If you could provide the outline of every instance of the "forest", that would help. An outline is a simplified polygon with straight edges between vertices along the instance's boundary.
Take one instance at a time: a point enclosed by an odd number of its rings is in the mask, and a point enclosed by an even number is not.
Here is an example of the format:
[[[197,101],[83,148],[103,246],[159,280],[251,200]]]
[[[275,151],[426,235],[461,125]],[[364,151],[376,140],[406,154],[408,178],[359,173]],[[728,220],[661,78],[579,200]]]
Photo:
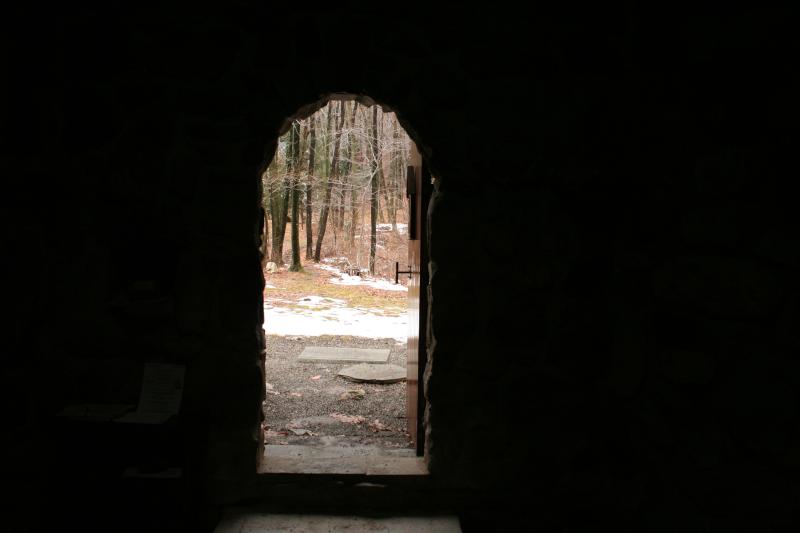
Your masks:
[[[406,170],[411,141],[393,112],[386,112],[378,105],[364,106],[353,100],[332,101],[304,120],[293,120],[287,132],[279,138],[274,158],[262,173],[264,220],[264,256],[280,267],[288,264],[288,271],[301,271],[303,261],[335,261],[356,273],[392,277],[395,261],[405,262],[405,234],[407,227]]]

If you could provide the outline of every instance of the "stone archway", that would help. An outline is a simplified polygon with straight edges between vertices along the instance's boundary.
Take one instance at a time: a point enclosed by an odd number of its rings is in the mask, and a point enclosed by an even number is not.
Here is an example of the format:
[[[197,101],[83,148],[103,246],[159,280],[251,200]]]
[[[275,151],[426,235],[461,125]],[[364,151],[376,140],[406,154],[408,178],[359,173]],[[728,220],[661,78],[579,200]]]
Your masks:
[[[430,409],[425,392],[432,361],[432,335],[429,328],[430,324],[429,294],[427,289],[430,271],[427,264],[430,253],[428,222],[434,194],[432,175],[425,162],[424,176],[425,186],[418,186],[420,202],[417,211],[420,218],[419,229],[420,233],[418,250],[416,256],[417,261],[425,261],[424,267],[409,268],[422,276],[418,286],[417,298],[424,304],[417,306],[418,313],[416,319],[419,323],[419,334],[414,346],[420,354],[415,361],[421,363],[413,368],[414,378],[414,398],[409,395],[409,411],[413,403],[415,421],[413,431],[419,454],[424,456],[426,462],[430,457],[430,430],[429,417]],[[279,137],[288,131],[293,121],[307,118],[332,101],[356,101],[364,107],[378,106],[385,111],[397,114],[398,120],[418,150],[418,179],[423,180],[423,161],[427,158],[425,149],[415,132],[395,109],[388,105],[378,102],[367,96],[349,93],[332,93],[302,107],[295,113],[284,120],[278,131]],[[269,144],[262,170],[269,164],[276,149],[276,142],[273,138]],[[261,340],[260,361],[259,367],[263,368],[265,354],[264,333],[261,329],[259,336]],[[263,449],[263,435],[260,431],[259,449]],[[258,454],[258,469],[262,467],[263,457]],[[259,206],[264,192],[259,184]],[[265,399],[265,392],[262,388],[261,401]],[[265,254],[261,253],[262,265],[265,260]],[[264,223],[262,214],[258,223]],[[265,282],[262,275],[262,287]]]

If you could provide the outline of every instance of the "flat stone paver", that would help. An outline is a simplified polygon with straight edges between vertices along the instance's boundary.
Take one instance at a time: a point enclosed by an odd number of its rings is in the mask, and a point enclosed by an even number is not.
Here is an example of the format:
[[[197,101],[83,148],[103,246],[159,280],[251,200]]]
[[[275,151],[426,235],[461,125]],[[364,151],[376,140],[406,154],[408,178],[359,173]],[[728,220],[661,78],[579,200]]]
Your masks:
[[[386,363],[389,357],[390,349],[373,349],[306,346],[298,357],[298,362],[320,362],[343,363],[357,362],[364,363]]]
[[[360,364],[345,368],[338,372],[339,376],[354,382],[381,383],[394,383],[405,380],[407,376],[407,371],[404,367],[388,364],[374,365],[376,364]]]

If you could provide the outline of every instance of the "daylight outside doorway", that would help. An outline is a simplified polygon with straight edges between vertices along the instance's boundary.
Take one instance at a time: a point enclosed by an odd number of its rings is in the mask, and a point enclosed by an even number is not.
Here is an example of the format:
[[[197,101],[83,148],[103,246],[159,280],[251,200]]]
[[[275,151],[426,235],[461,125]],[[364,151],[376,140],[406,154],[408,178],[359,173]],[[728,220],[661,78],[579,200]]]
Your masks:
[[[396,114],[371,103],[345,98],[333,98],[308,117],[291,120],[286,132],[279,137],[274,157],[262,174],[264,219],[264,328],[266,335],[264,426],[265,455],[260,468],[261,473],[392,474],[425,474],[425,467],[416,446],[417,382],[413,376],[417,371],[416,356],[408,357],[409,335],[416,340],[414,305],[409,315],[410,245],[417,230],[413,174],[422,164],[415,145],[398,122]]]

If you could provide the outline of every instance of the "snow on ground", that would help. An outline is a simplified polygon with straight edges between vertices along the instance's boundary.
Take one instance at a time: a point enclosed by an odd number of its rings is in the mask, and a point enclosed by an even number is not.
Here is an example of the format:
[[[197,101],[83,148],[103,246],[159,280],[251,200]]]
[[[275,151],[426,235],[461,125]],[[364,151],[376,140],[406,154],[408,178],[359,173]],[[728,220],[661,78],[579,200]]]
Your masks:
[[[307,295],[293,300],[271,298],[266,301],[264,307],[264,330],[267,335],[297,335],[301,336],[342,335],[371,338],[393,338],[400,342],[407,342],[408,326],[407,313],[398,309],[399,316],[386,316],[383,309],[353,308],[347,307],[346,300],[315,295]],[[341,285],[363,285],[383,290],[398,291],[408,291],[407,286],[383,279],[367,279],[342,273],[339,268],[328,265],[318,264],[313,267],[325,270],[333,274],[328,282]],[[344,258],[327,258],[322,261],[332,263]]]
[[[265,304],[264,330],[267,335],[293,335],[308,336],[331,335],[347,335],[372,338],[393,338],[399,342],[406,342],[408,324],[407,313],[402,313],[398,316],[384,316],[368,309],[350,308],[344,306],[344,302],[338,303],[334,299],[308,296],[312,299],[305,303],[314,302],[318,305],[333,304],[329,309],[296,309],[275,307]]]
[[[400,283],[396,284],[389,280],[383,279],[367,279],[360,276],[356,276],[343,273],[337,268],[325,265],[318,265],[318,267],[336,274],[336,277],[332,277],[330,280],[331,283],[339,285],[362,285],[371,287],[382,290],[397,291],[407,291],[408,287]]]
[[[376,224],[376,232],[383,232],[392,231],[392,223],[382,223],[380,224]],[[403,223],[396,223],[398,234],[405,234],[407,231],[407,224]]]
[[[321,262],[328,263],[334,264],[332,263],[347,262],[348,260],[349,259],[345,256],[340,256],[342,257],[334,257],[322,258]]]
[[[395,284],[391,281],[383,279],[366,279],[359,276],[355,276],[343,273],[338,273],[339,277],[330,279],[331,283],[339,285],[362,285],[371,287],[382,290],[397,291],[406,291],[408,290],[407,286],[400,284]]]

